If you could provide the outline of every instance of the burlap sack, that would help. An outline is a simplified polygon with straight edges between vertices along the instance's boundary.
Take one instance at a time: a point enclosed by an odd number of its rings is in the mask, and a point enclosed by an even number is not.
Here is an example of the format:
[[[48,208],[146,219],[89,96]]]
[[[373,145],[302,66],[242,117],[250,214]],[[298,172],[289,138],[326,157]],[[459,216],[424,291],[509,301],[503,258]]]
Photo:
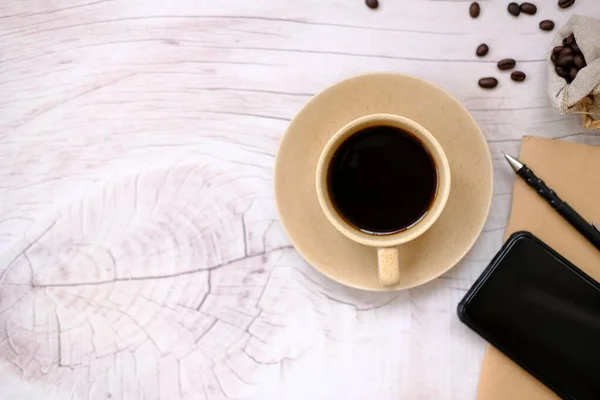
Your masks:
[[[558,32],[553,41],[548,54],[548,94],[553,105],[561,114],[572,113],[583,114],[583,126],[600,130],[600,20],[582,16],[574,15],[569,20]],[[580,70],[573,82],[569,84],[555,72],[555,67],[550,58],[553,48],[562,44],[563,39],[574,32],[575,39],[584,56],[588,66]]]

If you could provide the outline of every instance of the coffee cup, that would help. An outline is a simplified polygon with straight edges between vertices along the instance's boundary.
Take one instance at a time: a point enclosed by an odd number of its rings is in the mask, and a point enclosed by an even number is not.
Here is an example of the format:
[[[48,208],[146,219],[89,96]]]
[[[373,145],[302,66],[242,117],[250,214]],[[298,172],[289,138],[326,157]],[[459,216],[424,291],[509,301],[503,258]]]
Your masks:
[[[430,228],[440,216],[449,197],[451,182],[450,168],[445,152],[432,134],[421,125],[405,117],[389,114],[371,114],[352,121],[334,134],[325,146],[319,158],[316,175],[316,186],[319,203],[328,221],[341,233],[352,241],[377,249],[379,283],[383,286],[391,286],[397,284],[400,278],[400,268],[397,246],[416,239]]]

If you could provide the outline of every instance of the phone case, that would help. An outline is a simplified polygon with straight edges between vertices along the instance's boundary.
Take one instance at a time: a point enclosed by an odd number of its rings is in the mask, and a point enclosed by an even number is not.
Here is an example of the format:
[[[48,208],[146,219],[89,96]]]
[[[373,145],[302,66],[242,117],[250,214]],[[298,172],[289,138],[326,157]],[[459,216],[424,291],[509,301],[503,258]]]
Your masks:
[[[564,400],[577,400],[577,399],[561,391],[549,382],[532,370],[516,356],[512,354],[483,330],[478,327],[475,322],[470,320],[466,312],[467,307],[469,302],[476,294],[513,246],[520,240],[532,240],[557,259],[568,268],[569,268],[597,290],[600,291],[600,284],[531,233],[529,232],[521,231],[512,234],[500,250],[495,256],[458,305],[457,310],[459,319],[470,328],[503,353],[525,370],[553,391]]]

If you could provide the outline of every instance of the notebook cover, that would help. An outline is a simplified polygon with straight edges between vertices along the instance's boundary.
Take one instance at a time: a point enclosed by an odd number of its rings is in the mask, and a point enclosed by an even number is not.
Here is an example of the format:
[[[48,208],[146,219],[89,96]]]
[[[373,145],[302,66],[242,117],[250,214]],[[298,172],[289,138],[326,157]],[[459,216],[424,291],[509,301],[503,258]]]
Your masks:
[[[526,136],[523,140],[519,159],[530,167],[542,180],[586,219],[600,227],[600,147]],[[600,281],[600,251],[593,246],[573,228],[540,197],[520,179],[515,179],[511,213],[505,234],[506,239],[514,232],[524,230],[531,232],[596,280]],[[558,399],[557,395],[493,347],[488,345],[483,362],[477,396],[478,400],[541,400]]]

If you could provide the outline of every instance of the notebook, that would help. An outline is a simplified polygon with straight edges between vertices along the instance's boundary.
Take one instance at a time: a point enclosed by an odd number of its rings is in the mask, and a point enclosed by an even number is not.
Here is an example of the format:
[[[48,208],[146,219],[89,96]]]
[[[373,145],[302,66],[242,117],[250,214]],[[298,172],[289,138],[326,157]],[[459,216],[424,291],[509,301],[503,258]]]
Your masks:
[[[530,167],[542,180],[586,219],[600,227],[600,147],[554,140],[531,137],[524,137],[519,159]],[[507,239],[514,232],[523,230],[530,231],[596,280],[600,281],[600,252],[575,230],[522,180],[515,177],[511,213],[505,234]],[[483,362],[477,396],[478,400],[550,400],[559,398],[553,392],[496,349],[488,345]]]

